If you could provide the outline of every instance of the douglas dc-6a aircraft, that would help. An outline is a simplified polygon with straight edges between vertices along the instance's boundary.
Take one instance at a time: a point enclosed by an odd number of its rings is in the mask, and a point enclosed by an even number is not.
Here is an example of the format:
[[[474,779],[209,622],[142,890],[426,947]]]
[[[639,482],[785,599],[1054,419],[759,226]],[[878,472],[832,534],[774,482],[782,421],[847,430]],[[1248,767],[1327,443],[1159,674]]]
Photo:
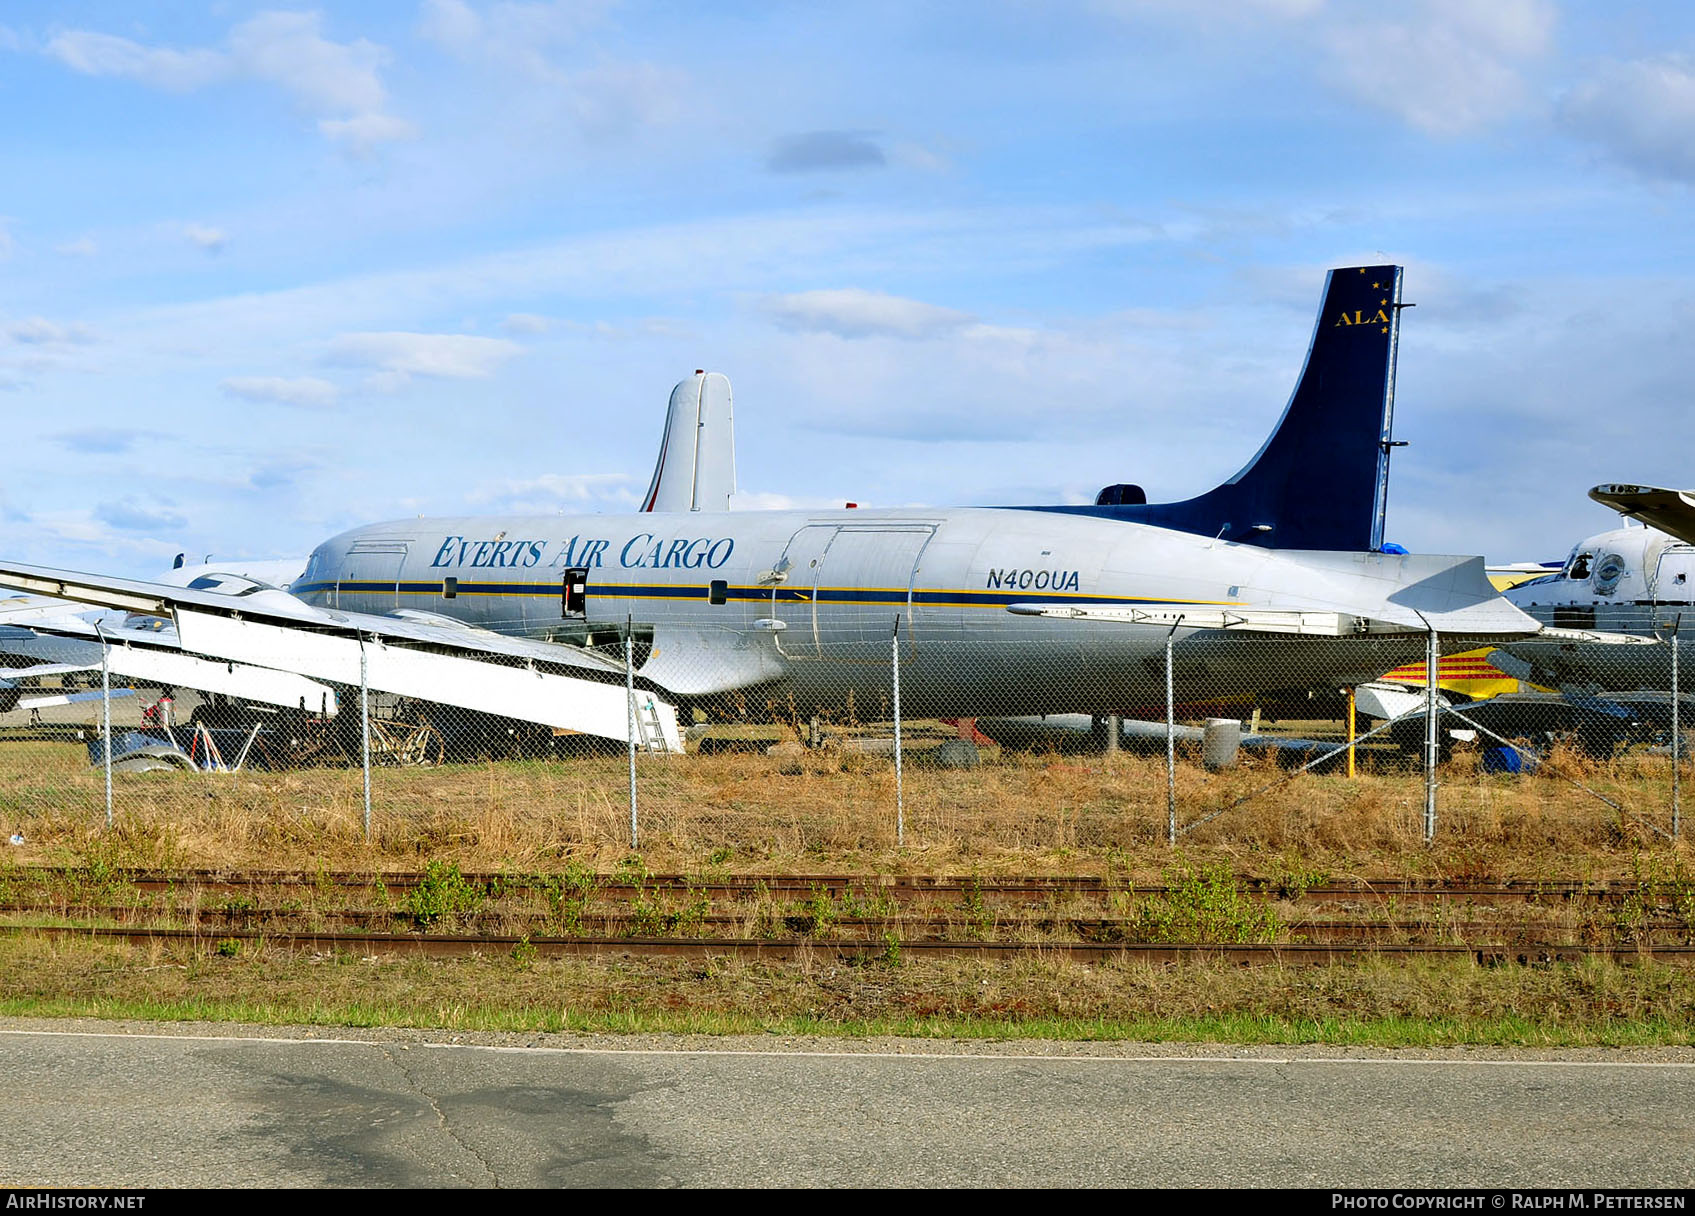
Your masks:
[[[677,748],[676,708],[772,703],[800,711],[841,704],[851,688],[867,706],[888,694],[891,656],[899,655],[903,708],[911,715],[1130,713],[1164,703],[1164,647],[1173,629],[1179,653],[1206,657],[1176,664],[1179,701],[1356,683],[1422,654],[1426,632],[1439,629],[1448,650],[1537,633],[1539,624],[1497,596],[1479,558],[1382,553],[1401,269],[1384,265],[1331,271],[1301,379],[1274,432],[1241,473],[1186,502],[1150,504],[1135,486],[1109,486],[1094,506],[727,512],[722,475],[692,479],[689,493],[660,491],[667,460],[706,471],[723,466],[711,445],[712,376],[678,386],[695,397],[695,446],[676,397],[649,507],[675,507],[624,516],[413,519],[353,529],[318,546],[289,593],[241,578],[206,575],[185,588],[0,562],[0,586],[171,619],[182,651],[201,656],[374,689],[625,739],[624,645],[634,653],[648,745]]]

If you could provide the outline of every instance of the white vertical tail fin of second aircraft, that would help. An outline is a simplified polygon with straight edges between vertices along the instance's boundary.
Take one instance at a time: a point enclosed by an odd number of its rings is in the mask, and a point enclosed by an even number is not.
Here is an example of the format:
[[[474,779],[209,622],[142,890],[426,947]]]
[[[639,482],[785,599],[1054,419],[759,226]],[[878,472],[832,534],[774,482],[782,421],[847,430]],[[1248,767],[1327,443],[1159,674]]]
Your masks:
[[[736,489],[732,393],[727,376],[697,370],[693,376],[678,384],[671,394],[662,443],[651,484],[641,508],[646,512],[728,511]]]

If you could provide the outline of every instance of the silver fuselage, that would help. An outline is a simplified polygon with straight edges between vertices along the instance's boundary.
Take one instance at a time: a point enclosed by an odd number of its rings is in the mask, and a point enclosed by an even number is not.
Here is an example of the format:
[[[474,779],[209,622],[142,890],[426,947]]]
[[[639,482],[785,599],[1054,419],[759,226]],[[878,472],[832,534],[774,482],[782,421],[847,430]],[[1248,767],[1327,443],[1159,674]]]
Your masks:
[[[640,672],[684,700],[748,694],[803,712],[842,704],[850,689],[864,717],[882,716],[898,653],[903,707],[913,715],[1135,711],[1163,704],[1167,628],[1013,615],[1008,604],[1189,604],[1371,613],[1402,557],[1372,553],[1290,553],[1224,542],[1146,525],[1040,511],[970,508],[414,519],[360,527],[319,545],[293,591],[309,603],[357,612],[433,612],[502,633],[569,642],[631,626],[645,640]],[[1228,634],[1177,628],[1176,692],[1180,701],[1193,702],[1356,683],[1424,653],[1421,637],[1326,638]],[[586,613],[566,614],[562,581],[573,566],[587,569]]]

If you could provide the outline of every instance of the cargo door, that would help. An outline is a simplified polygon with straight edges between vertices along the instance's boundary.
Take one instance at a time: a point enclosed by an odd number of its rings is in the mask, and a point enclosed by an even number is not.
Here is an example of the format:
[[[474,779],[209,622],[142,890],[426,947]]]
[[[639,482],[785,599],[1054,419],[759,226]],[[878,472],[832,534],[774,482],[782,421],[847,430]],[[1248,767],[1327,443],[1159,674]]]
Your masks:
[[[385,614],[401,606],[401,570],[411,543],[403,539],[357,540],[348,550],[336,588],[337,606]]]
[[[838,528],[826,553],[816,592],[819,646],[822,654],[863,661],[884,661],[898,620],[904,657],[913,654],[919,634],[919,606],[914,601],[913,590],[924,551],[934,535],[935,525],[845,525]]]

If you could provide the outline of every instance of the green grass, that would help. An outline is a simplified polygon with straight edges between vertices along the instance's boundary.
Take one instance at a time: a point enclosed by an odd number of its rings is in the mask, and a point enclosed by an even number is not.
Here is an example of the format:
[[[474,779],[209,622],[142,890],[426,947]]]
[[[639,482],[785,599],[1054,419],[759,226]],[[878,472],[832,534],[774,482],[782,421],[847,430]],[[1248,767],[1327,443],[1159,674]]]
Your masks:
[[[410,1005],[305,1003],[191,998],[171,1001],[55,998],[0,1000],[0,1016],[363,1028],[401,1028],[530,1033],[812,1036],[848,1039],[882,1037],[943,1040],[1165,1043],[1172,1042],[1394,1048],[1473,1046],[1536,1048],[1689,1046],[1694,1041],[1688,1021],[1663,1019],[1598,1026],[1559,1026],[1511,1016],[1481,1021],[1335,1018],[1313,1020],[1246,1014],[1187,1017],[1095,1019],[883,1018],[838,1020],[804,1015],[774,1018],[707,1011],[669,1012],[646,1010],[515,1010],[463,1006],[423,1009]]]
[[[1589,962],[1540,968],[1482,968],[1465,961],[1418,964],[1365,963],[1348,967],[1239,969],[1216,963],[1085,965],[1061,959],[986,961],[883,959],[851,966],[821,957],[781,964],[745,960],[620,957],[542,959],[524,951],[466,959],[375,958],[294,954],[259,945],[225,956],[212,938],[199,948],[55,941],[21,936],[0,939],[0,1015],[527,1032],[815,1035],[946,1039],[1307,1044],[1388,1048],[1454,1046],[1566,1047],[1695,1045],[1695,971],[1686,968]]]

